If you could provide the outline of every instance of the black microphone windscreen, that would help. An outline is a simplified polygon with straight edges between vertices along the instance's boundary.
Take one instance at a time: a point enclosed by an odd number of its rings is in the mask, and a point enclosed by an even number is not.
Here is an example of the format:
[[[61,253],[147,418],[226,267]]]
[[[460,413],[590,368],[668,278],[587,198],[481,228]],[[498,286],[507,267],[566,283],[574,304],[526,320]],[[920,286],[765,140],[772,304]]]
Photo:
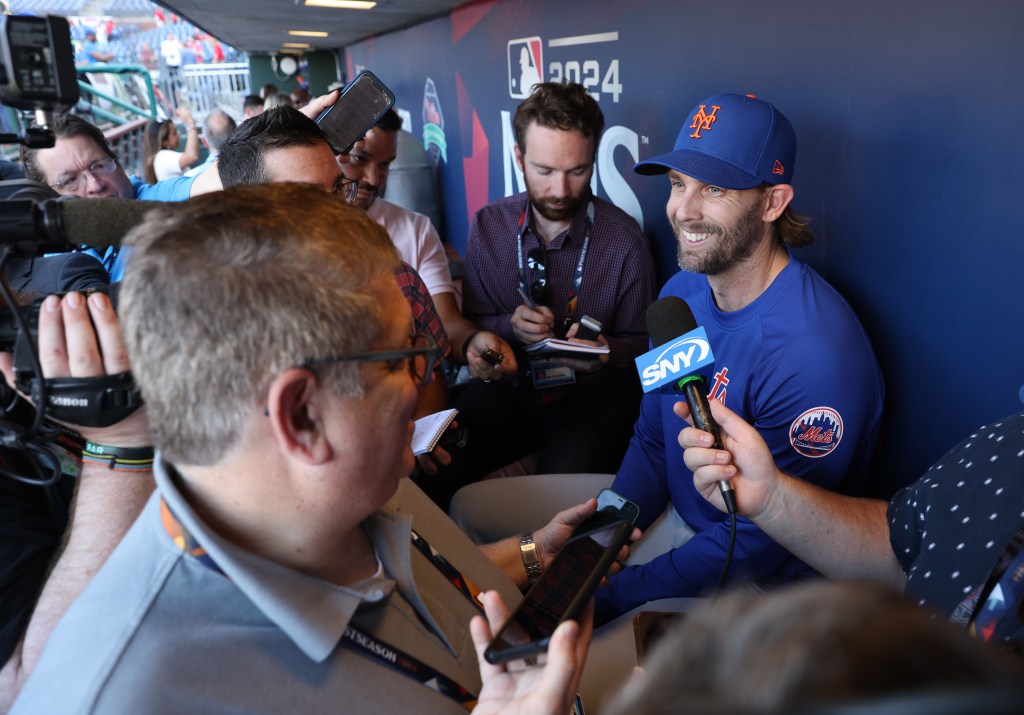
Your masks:
[[[677,296],[667,296],[651,304],[646,312],[646,323],[653,347],[660,346],[697,328],[697,323],[692,311],[686,302]]]
[[[62,225],[65,237],[70,244],[103,247],[120,245],[125,235],[133,228],[143,222],[146,213],[156,207],[168,205],[162,202],[141,201],[130,199],[73,199],[59,201]]]

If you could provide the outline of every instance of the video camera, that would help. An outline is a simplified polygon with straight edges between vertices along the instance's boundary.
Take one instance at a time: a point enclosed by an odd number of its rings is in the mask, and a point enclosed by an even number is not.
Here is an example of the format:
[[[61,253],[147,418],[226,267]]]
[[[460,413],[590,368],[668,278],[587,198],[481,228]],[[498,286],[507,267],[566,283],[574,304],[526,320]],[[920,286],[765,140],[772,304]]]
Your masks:
[[[41,424],[44,416],[80,426],[107,426],[123,420],[143,403],[130,373],[90,378],[43,378],[37,351],[39,310],[43,299],[19,308],[3,277],[0,288],[7,306],[0,308],[0,351],[13,351],[15,385],[22,393],[31,394],[37,407],[37,421],[28,430],[8,422],[0,422],[0,444],[38,453],[49,437]],[[0,21],[0,103],[18,109],[35,112],[35,125],[17,134],[0,134],[0,143],[20,143],[31,148],[53,147],[52,112],[75,104],[79,96],[69,25],[64,17],[1,16]],[[66,237],[61,214],[63,202],[48,199],[55,196],[51,189],[30,180],[5,181],[0,194],[0,272],[9,257],[39,257],[47,253],[71,250],[75,244]],[[119,285],[107,291],[115,307]]]
[[[20,143],[31,148],[53,147],[54,140],[51,128],[53,113],[57,108],[71,106],[78,101],[79,93],[69,26],[66,18],[58,17],[1,16],[0,21],[0,103],[14,108],[36,112],[36,125],[16,134],[0,134],[0,143]]]
[[[112,425],[123,420],[142,405],[141,395],[130,372],[88,378],[50,378],[46,380],[46,416],[74,425],[99,427]],[[8,309],[0,309],[0,351],[13,352],[15,387],[24,394],[36,394],[38,389],[38,374],[33,352],[38,342],[38,323],[41,299],[19,309],[28,329],[24,331],[19,323],[17,314]],[[96,292],[107,293],[116,310],[121,283],[116,283],[106,288],[87,291],[86,295]]]

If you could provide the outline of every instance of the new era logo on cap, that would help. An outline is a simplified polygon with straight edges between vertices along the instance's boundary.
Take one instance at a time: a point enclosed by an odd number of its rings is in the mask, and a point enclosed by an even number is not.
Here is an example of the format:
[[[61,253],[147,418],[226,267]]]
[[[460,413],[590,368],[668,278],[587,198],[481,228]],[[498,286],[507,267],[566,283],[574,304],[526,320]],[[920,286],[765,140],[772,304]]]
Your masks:
[[[702,101],[692,110],[678,135],[673,151],[639,163],[633,169],[640,174],[660,174],[672,169],[706,183],[737,190],[753,188],[763,183],[791,183],[796,149],[795,133],[788,119],[772,105],[751,95],[719,94]]]

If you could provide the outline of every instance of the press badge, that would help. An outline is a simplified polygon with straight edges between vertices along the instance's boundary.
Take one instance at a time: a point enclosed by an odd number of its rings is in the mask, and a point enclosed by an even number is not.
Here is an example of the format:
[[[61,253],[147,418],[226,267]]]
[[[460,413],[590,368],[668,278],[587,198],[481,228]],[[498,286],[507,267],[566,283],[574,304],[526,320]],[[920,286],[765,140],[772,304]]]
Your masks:
[[[530,360],[533,385],[536,390],[571,384],[576,382],[574,369],[550,359],[538,359]]]

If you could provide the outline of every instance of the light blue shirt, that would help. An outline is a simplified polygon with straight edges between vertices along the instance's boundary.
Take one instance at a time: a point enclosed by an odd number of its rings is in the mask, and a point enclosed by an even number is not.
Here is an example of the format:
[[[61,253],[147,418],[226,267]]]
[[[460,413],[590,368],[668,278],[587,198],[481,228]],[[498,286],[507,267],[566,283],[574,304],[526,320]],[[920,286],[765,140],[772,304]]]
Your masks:
[[[191,190],[195,177],[176,177],[150,185],[133,176],[129,177],[134,193],[133,198],[140,200],[168,202],[184,201],[190,197]],[[112,283],[123,280],[125,267],[131,252],[129,248],[122,249],[118,246],[110,246],[102,254],[96,249],[90,248],[82,251],[96,257],[108,271]]]

